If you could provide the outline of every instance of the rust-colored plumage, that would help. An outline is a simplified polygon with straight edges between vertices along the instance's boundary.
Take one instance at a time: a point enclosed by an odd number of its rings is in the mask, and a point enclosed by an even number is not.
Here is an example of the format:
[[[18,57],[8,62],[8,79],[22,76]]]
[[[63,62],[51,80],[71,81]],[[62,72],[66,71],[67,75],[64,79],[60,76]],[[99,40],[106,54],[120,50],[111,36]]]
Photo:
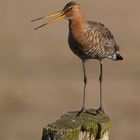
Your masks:
[[[97,111],[103,111],[102,100],[102,61],[104,58],[108,58],[116,61],[117,60],[122,60],[123,58],[119,53],[119,47],[116,43],[114,38],[112,34],[107,27],[105,27],[102,23],[91,21],[85,21],[83,13],[79,4],[75,2],[70,2],[65,6],[63,10],[51,15],[42,17],[34,20],[33,21],[49,17],[56,16],[58,16],[57,17],[40,26],[35,29],[37,29],[47,24],[60,19],[63,18],[69,20],[69,31],[68,42],[71,49],[73,53],[77,55],[82,61],[83,66],[84,78],[84,86],[83,103],[82,108],[78,114],[78,115],[84,111],[88,111],[85,108],[85,96],[87,80],[86,73],[85,64],[86,60],[91,59],[98,59],[100,62],[100,74],[99,78],[100,84],[100,107]]]

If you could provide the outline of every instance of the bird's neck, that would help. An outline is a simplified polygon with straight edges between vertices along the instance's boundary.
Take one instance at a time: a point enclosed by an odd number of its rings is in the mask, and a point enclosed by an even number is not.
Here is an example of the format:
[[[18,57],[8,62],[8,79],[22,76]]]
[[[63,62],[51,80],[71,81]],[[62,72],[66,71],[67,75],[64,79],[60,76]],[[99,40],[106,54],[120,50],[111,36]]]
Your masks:
[[[81,16],[81,18],[77,18],[70,20],[69,21],[69,29],[71,34],[76,38],[78,38],[83,32],[84,20]]]

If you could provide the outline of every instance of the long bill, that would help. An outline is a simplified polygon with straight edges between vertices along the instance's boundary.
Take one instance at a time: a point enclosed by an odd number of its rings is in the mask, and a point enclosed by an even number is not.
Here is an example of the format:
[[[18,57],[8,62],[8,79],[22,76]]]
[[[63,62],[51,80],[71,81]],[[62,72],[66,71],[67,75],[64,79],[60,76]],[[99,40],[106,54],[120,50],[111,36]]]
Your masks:
[[[58,16],[56,17],[41,25],[35,28],[35,30],[36,30],[46,25],[59,20],[65,18],[65,12],[63,10],[52,14],[50,14],[46,16],[41,17],[30,21],[32,22],[37,21],[42,19],[46,19],[51,17]]]

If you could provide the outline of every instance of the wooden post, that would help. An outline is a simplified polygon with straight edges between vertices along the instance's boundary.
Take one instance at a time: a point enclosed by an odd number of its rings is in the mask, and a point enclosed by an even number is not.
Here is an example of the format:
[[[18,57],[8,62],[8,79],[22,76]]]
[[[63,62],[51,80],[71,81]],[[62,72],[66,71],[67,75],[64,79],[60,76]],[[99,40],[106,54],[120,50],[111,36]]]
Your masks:
[[[111,121],[109,117],[103,113],[99,113],[95,115],[87,113],[83,113],[79,116],[77,118],[76,114],[78,113],[69,113],[62,116],[61,115],[61,119],[60,119],[55,122],[48,125],[44,128],[43,129],[42,140],[109,140],[109,133],[111,126]]]

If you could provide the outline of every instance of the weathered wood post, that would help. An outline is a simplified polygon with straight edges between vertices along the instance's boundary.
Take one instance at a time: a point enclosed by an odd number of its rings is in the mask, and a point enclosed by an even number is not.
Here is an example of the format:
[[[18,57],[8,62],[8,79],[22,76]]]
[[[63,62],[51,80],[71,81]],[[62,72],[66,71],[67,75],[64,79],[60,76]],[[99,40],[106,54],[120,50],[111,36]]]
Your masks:
[[[78,113],[69,113],[62,116],[61,115],[61,119],[60,119],[55,122],[48,125],[44,128],[43,129],[42,140],[109,140],[109,134],[111,126],[111,121],[109,117],[103,113],[99,113],[95,115],[87,113],[84,113],[77,117],[76,114]]]

